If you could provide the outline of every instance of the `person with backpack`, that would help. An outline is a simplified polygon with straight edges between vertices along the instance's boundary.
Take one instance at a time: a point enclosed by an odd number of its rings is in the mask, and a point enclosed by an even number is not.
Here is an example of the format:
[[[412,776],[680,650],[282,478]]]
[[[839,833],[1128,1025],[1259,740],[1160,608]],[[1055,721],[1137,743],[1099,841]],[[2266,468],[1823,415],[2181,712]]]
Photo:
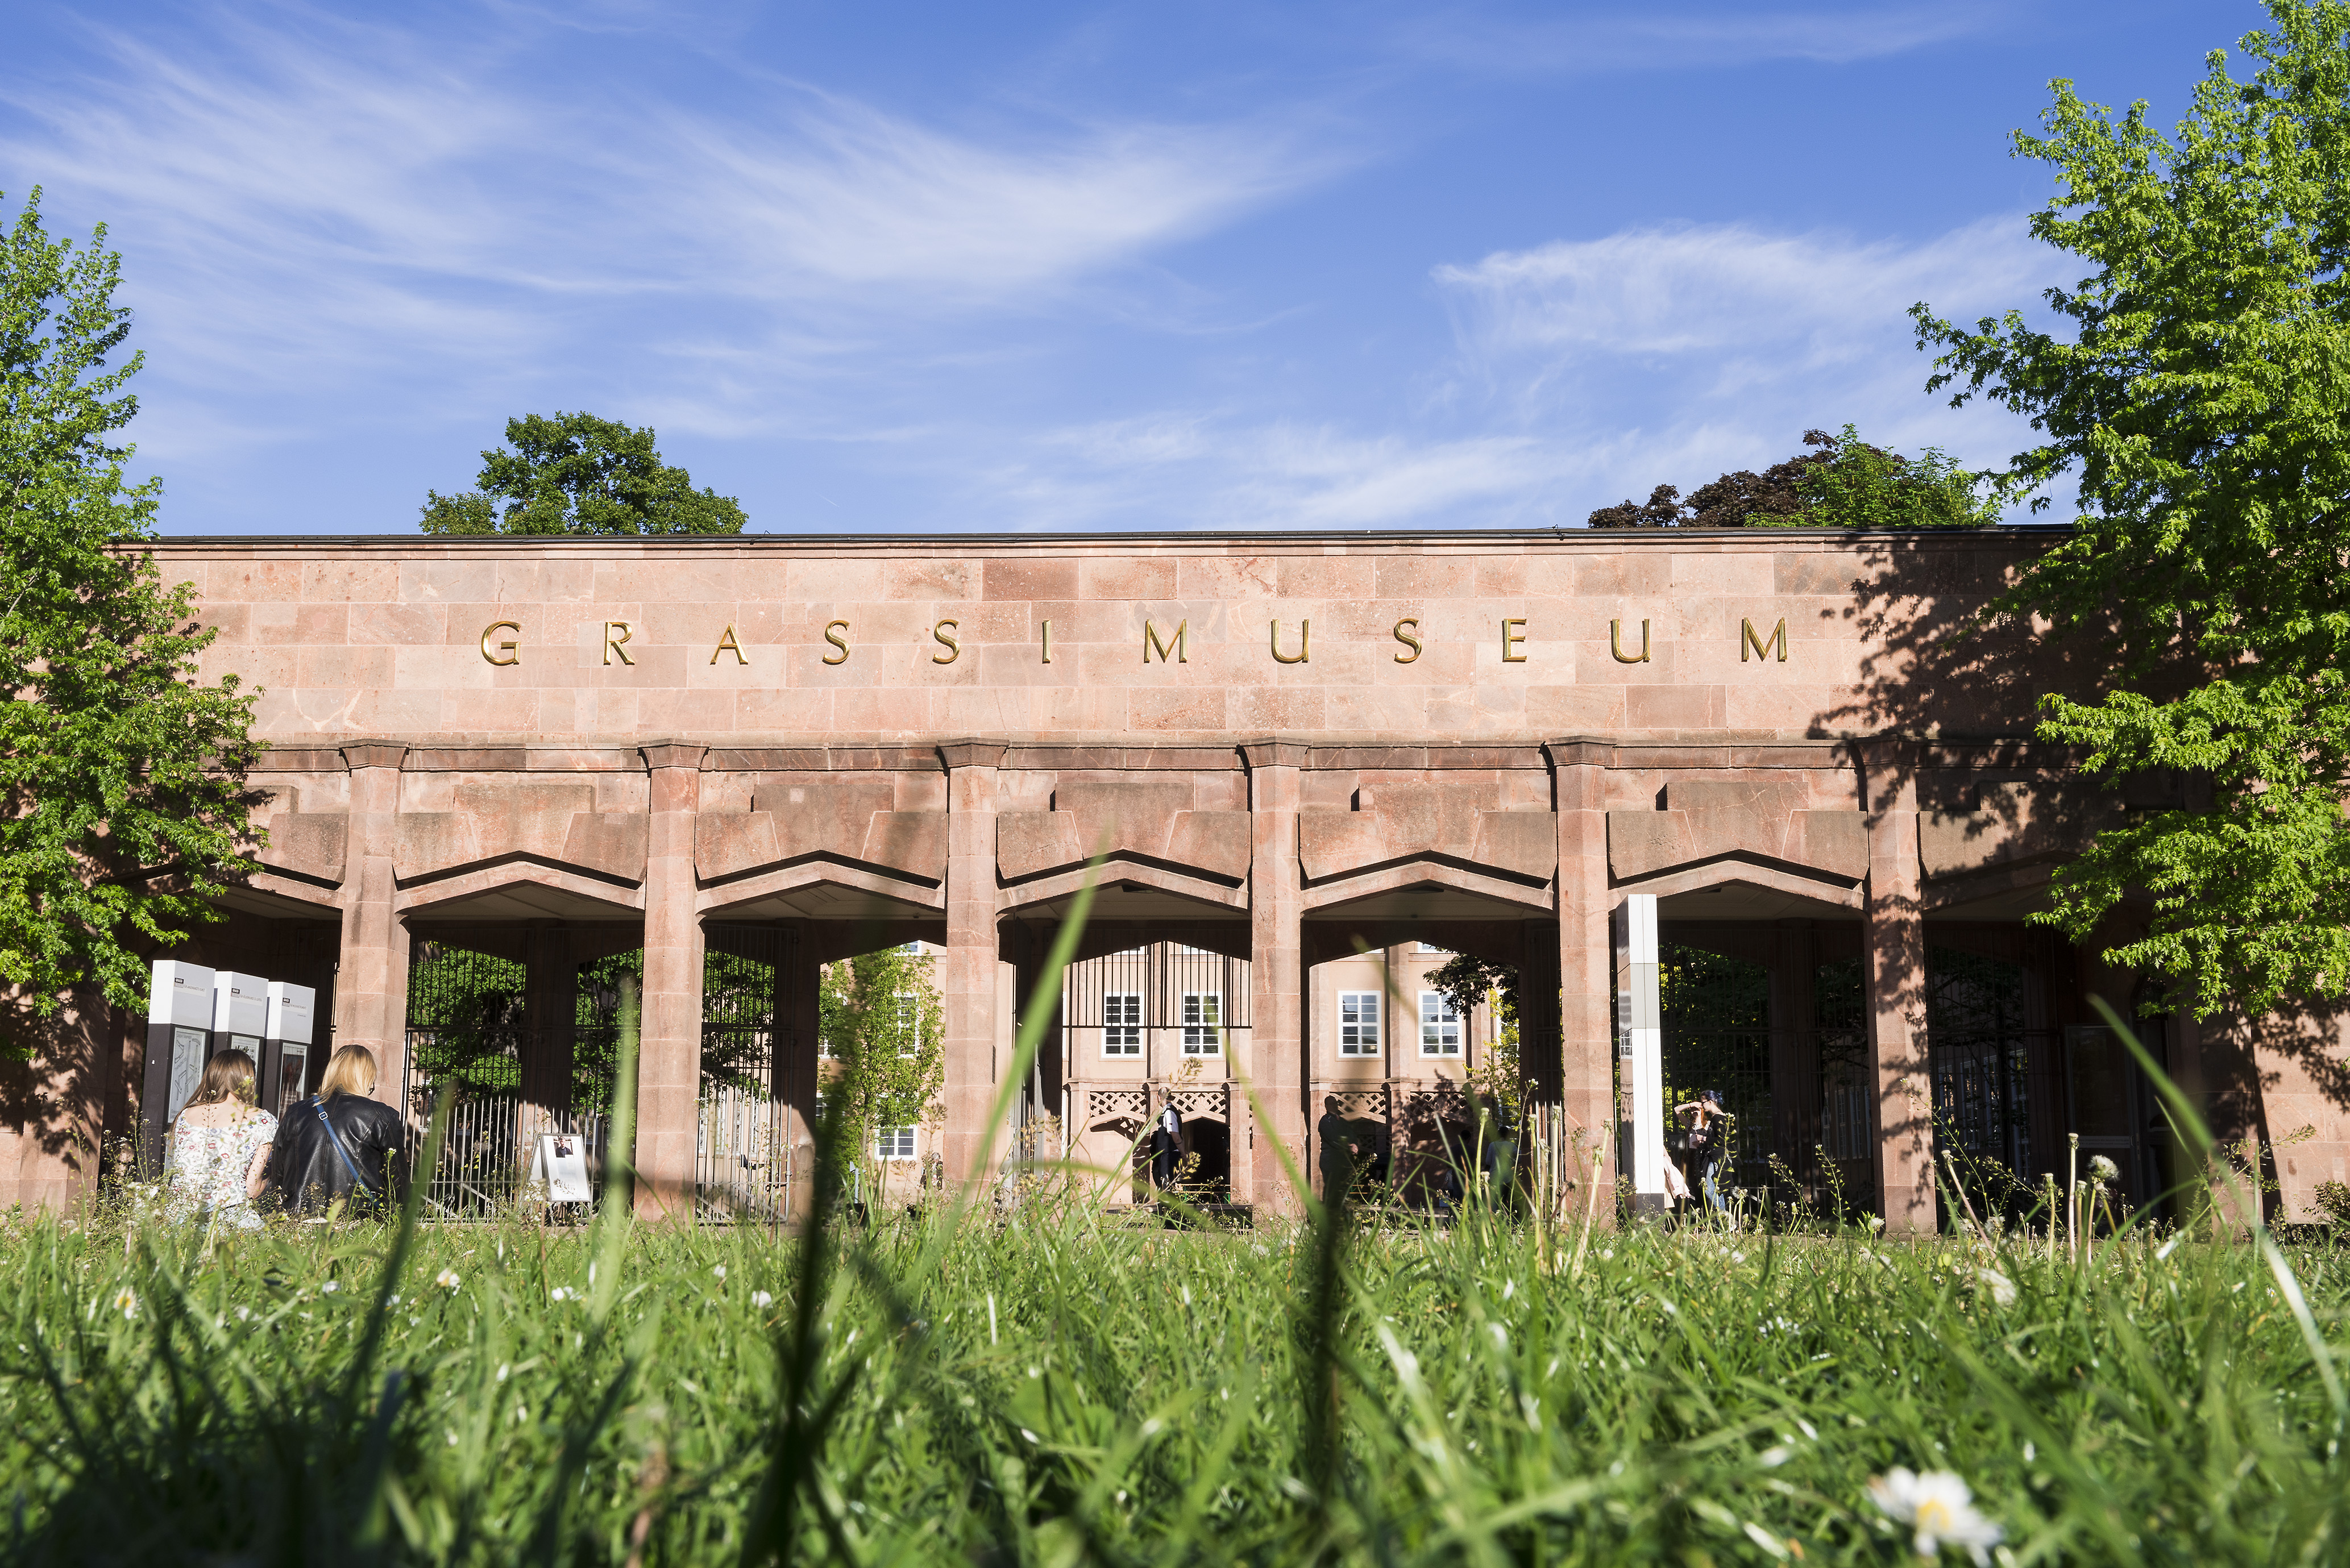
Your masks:
[[[374,1054],[362,1046],[345,1046],[335,1053],[321,1077],[317,1094],[284,1112],[271,1152],[272,1184],[284,1212],[308,1217],[382,1212],[391,1207],[404,1170],[405,1126],[397,1109],[369,1097],[379,1076]]]

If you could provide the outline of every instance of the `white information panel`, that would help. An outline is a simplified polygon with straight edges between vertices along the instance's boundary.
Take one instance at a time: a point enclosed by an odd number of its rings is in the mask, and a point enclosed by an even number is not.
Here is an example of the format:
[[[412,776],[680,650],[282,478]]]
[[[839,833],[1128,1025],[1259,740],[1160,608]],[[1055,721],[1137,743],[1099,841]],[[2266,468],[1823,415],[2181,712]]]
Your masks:
[[[530,1179],[531,1186],[543,1189],[546,1202],[591,1202],[594,1195],[586,1166],[584,1139],[575,1135],[542,1135],[538,1139]]]
[[[1636,1214],[1661,1212],[1666,1204],[1663,1091],[1661,1074],[1661,1023],[1658,900],[1655,895],[1628,895],[1614,913],[1618,1047],[1622,1072],[1631,1099],[1633,1210]]]
[[[229,971],[216,971],[212,1024],[217,1050],[237,1049],[255,1057],[257,1066],[259,1047],[266,1027],[268,1008],[268,982],[261,977]]]
[[[265,1085],[265,1106],[276,1106],[280,1111],[297,1103],[309,1088],[308,1057],[313,1039],[316,992],[313,988],[276,981],[267,983],[266,1040],[271,1048],[263,1060],[274,1064],[278,1081],[273,1085]]]
[[[164,1056],[162,1125],[168,1125],[197,1091],[210,1052],[211,1030],[215,1006],[215,971],[203,966],[159,959],[152,965],[149,1013],[149,1051]],[[151,1066],[148,1092],[152,1094],[156,1082]]]

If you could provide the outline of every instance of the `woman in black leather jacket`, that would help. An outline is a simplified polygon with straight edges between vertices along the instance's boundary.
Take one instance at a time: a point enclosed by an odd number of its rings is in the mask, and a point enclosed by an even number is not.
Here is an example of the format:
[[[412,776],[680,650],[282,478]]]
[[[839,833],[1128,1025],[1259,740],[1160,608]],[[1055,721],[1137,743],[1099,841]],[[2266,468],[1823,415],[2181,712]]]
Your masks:
[[[363,1047],[347,1046],[336,1051],[320,1080],[318,1095],[283,1110],[270,1158],[271,1183],[283,1210],[290,1214],[323,1214],[339,1199],[346,1213],[380,1211],[390,1206],[405,1176],[403,1151],[406,1127],[397,1109],[369,1097],[379,1075],[374,1055]]]

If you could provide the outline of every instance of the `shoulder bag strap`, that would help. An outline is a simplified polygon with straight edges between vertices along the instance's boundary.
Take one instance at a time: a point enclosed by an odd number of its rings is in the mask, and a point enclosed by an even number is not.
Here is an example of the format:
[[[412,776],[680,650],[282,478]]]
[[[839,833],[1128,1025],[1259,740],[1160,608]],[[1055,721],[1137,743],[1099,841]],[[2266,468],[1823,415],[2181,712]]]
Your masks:
[[[327,1139],[359,1189],[371,1193],[376,1189],[366,1179],[346,1149],[322,1104],[315,1099],[311,1102],[313,1110],[326,1130]]]

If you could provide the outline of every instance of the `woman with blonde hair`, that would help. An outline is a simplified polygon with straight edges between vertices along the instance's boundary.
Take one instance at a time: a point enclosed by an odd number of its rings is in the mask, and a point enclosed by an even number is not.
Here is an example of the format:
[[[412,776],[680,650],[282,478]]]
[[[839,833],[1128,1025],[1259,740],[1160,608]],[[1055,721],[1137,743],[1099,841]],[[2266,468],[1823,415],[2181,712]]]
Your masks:
[[[252,1057],[233,1048],[216,1053],[208,1061],[198,1090],[173,1122],[165,1164],[168,1211],[177,1219],[211,1219],[239,1228],[256,1228],[262,1223],[252,1201],[265,1189],[267,1159],[277,1127],[276,1118],[255,1106],[256,1073]]]
[[[286,1212],[299,1214],[328,1211],[380,1212],[387,1207],[403,1176],[404,1123],[395,1108],[369,1097],[379,1076],[374,1054],[362,1046],[345,1046],[335,1052],[320,1079],[318,1093],[287,1111],[277,1131],[271,1159],[278,1199]]]

